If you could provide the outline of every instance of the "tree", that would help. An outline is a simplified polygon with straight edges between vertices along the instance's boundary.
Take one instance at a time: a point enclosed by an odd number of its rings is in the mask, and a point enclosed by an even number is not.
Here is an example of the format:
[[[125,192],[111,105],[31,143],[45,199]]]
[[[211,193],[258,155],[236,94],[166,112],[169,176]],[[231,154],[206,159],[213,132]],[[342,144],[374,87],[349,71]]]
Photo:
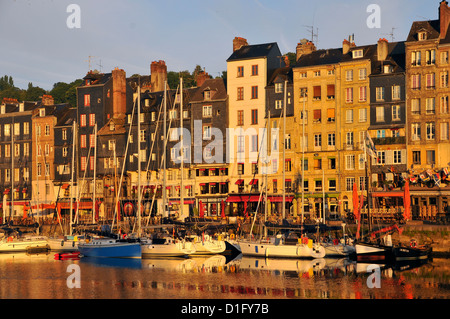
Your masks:
[[[54,103],[56,104],[65,103],[66,101],[66,92],[70,89],[71,85],[63,82],[58,82],[54,84],[52,89],[49,93],[51,94],[54,99]]]

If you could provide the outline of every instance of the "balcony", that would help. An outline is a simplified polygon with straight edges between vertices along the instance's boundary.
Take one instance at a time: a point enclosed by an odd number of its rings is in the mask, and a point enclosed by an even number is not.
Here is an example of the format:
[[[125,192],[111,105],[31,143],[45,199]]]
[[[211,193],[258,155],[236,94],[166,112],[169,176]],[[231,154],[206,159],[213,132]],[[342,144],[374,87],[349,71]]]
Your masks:
[[[377,138],[373,138],[373,141],[375,145],[383,145],[402,144],[406,144],[406,138],[405,136],[401,136],[399,137],[391,137]]]

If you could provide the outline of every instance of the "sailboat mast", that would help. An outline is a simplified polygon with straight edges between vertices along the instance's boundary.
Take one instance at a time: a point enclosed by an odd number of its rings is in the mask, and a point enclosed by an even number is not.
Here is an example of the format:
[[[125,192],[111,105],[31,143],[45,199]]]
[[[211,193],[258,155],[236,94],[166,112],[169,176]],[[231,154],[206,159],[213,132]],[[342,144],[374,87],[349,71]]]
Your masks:
[[[76,123],[74,120],[72,130],[72,154],[71,171],[71,175],[70,196],[70,213],[69,230],[69,234],[72,235],[73,215],[73,186],[74,174],[75,156],[75,152],[76,132]],[[39,189],[38,187],[38,191],[39,193]]]
[[[141,182],[140,184],[141,178],[141,141],[139,136],[138,145],[138,198],[137,212],[138,220],[138,235],[140,238],[141,230],[141,192],[142,194],[141,187]],[[140,83],[140,77],[139,79],[138,88],[137,93],[138,91],[138,114],[137,118],[138,126],[138,133],[140,137],[141,128],[140,123],[141,102]]]
[[[286,140],[286,119],[287,89],[287,81],[285,81],[284,86],[284,93],[283,122],[283,152],[283,159],[282,163],[283,167],[283,201],[282,216],[284,220],[286,217],[286,187],[285,164],[285,160]]]
[[[181,171],[180,195],[180,218],[183,218],[184,214],[184,188],[183,190],[184,184],[183,186],[184,179],[183,181],[184,175],[184,146],[183,141],[184,143],[183,126],[183,79],[181,76],[180,81],[180,96],[181,94],[180,101],[180,119],[181,137],[180,135],[181,143],[181,163],[180,167]]]
[[[302,180],[302,198],[301,203],[302,210],[302,215],[301,222],[303,226],[304,218],[304,188],[305,184],[304,179],[305,155],[305,92],[302,93],[303,101],[302,122],[302,162],[301,166],[302,176],[301,182]]]
[[[167,146],[166,137],[166,132],[167,106],[167,81],[165,81],[164,94],[164,109],[163,130],[163,134],[162,134],[164,142],[163,151],[163,187],[162,191],[163,199],[162,207],[163,211],[163,217],[166,217],[166,196],[167,198],[166,189],[166,144]]]
[[[11,136],[11,172],[10,176],[11,180],[11,202],[10,219],[11,222],[11,219],[14,214],[14,191],[15,193],[14,184],[14,160],[15,156],[14,145],[14,136],[15,132],[14,125],[14,116],[12,121]]]
[[[96,173],[97,153],[97,123],[95,123],[94,130],[94,167],[93,186],[93,199],[92,206],[93,204],[92,211],[92,222],[94,225],[95,221],[96,195]]]

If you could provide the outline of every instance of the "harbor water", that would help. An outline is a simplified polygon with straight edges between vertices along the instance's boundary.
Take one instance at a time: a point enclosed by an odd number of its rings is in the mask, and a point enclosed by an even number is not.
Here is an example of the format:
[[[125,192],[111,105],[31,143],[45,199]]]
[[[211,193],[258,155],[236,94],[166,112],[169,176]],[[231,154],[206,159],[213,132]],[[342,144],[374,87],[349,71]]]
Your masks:
[[[348,299],[450,299],[450,259],[436,258],[420,264],[378,265],[361,264],[349,259],[318,259],[310,260],[268,259],[252,258],[240,255],[231,257],[219,255],[185,258],[162,259],[125,259],[80,257],[76,259],[56,260],[53,252],[37,254],[16,253],[0,255],[0,299],[183,299],[187,300],[214,299]]]

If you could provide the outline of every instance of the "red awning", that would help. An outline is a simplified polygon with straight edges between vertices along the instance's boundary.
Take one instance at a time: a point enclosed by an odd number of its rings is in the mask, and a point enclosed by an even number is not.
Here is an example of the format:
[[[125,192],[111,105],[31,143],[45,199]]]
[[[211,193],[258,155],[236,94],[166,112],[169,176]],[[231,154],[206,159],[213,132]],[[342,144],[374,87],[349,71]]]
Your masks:
[[[67,184],[63,184],[61,188],[63,189],[67,189],[69,186],[69,184],[65,183]]]
[[[281,196],[269,196],[268,199],[269,201],[274,202],[281,202],[283,201],[283,197]],[[292,202],[293,198],[292,196],[287,196],[285,197],[286,201],[287,202]]]
[[[249,184],[250,185],[254,185],[258,183],[258,179],[252,179]]]
[[[235,184],[237,185],[241,185],[244,181],[243,179],[238,179],[240,180],[237,180]]]

